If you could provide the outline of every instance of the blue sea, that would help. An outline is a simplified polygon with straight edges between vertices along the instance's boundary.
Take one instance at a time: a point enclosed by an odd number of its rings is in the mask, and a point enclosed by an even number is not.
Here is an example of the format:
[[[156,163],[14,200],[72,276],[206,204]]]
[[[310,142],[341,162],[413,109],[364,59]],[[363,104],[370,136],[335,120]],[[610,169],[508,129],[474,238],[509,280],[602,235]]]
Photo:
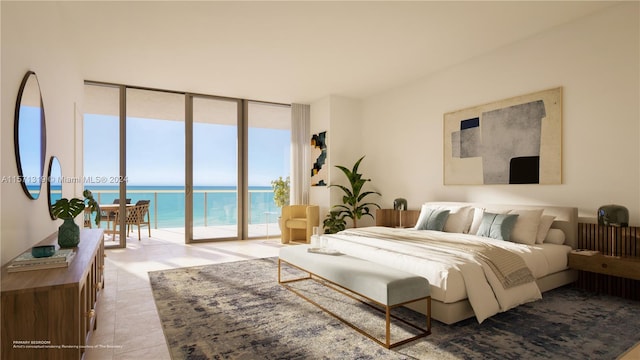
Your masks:
[[[132,204],[139,200],[150,200],[150,217],[152,228],[184,227],[185,221],[185,201],[184,186],[127,186],[127,198],[131,198]],[[212,226],[237,224],[237,188],[230,186],[194,186],[193,209],[194,217],[193,226]],[[265,224],[267,217],[267,213],[280,213],[280,209],[275,204],[273,200],[273,189],[269,186],[262,187],[249,187],[249,224]],[[117,186],[95,186],[86,188],[92,191],[95,199],[102,204],[112,204],[113,200],[119,197],[119,191]],[[277,217],[270,216],[268,221],[275,222]]]

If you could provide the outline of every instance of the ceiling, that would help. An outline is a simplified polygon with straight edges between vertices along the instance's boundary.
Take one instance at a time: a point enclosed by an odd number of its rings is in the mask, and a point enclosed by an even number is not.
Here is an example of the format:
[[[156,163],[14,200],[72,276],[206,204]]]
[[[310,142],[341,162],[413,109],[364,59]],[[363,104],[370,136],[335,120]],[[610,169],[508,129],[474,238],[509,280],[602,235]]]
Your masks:
[[[58,10],[72,45],[78,52],[75,57],[85,79],[164,89],[285,103],[308,103],[332,94],[358,98],[364,98],[417,80],[439,71],[615,4],[611,2],[572,1],[564,2],[525,1],[471,2],[447,1],[321,2],[245,2],[183,1],[97,2],[58,2]]]

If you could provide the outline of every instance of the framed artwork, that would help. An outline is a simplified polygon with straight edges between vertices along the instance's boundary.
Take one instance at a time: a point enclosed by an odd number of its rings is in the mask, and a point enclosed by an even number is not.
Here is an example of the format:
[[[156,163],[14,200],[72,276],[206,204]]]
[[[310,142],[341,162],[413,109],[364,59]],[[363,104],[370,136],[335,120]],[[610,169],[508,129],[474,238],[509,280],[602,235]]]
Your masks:
[[[313,134],[311,140],[311,152],[313,164],[311,171],[311,186],[327,186],[328,176],[328,171],[326,167],[327,152],[326,131],[317,134]]]
[[[562,184],[562,87],[551,89],[511,98],[444,114],[444,165],[443,180],[445,185],[503,184]]]

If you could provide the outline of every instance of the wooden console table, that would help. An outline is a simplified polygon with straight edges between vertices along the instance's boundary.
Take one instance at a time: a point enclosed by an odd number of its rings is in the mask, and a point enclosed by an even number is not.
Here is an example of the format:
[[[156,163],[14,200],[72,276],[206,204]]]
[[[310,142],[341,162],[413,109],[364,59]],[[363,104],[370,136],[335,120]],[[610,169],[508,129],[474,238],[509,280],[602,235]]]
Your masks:
[[[83,359],[90,335],[97,327],[96,308],[100,292],[104,287],[104,252],[103,229],[81,229],[80,242],[73,260],[67,268],[48,269],[9,273],[6,264],[1,271],[1,359]],[[36,245],[57,244],[57,234],[55,233]]]
[[[597,255],[582,255],[574,253],[569,254],[569,267],[580,271],[577,286],[586,290],[604,293],[632,299],[640,300],[640,227],[635,226],[625,227],[600,226],[593,223],[579,223],[578,230],[578,248],[599,251]]]

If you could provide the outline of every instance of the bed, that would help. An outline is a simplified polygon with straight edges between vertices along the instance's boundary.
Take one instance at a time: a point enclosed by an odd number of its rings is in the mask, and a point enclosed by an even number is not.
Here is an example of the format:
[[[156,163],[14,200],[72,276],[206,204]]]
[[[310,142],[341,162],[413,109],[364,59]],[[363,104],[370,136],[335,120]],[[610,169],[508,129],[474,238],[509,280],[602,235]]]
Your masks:
[[[569,252],[577,245],[577,207],[509,205],[453,202],[427,202],[418,210],[408,210],[404,215],[417,220],[419,229],[415,228],[413,222],[407,222],[404,228],[383,227],[379,226],[345,230],[337,234],[325,235],[328,246],[346,254],[423,276],[430,281],[432,300],[432,318],[447,324],[451,324],[472,317],[481,322],[494,315],[522,304],[538,300],[544,292],[573,282],[577,279],[577,273],[567,267]],[[416,303],[412,308],[420,312],[423,306]]]

